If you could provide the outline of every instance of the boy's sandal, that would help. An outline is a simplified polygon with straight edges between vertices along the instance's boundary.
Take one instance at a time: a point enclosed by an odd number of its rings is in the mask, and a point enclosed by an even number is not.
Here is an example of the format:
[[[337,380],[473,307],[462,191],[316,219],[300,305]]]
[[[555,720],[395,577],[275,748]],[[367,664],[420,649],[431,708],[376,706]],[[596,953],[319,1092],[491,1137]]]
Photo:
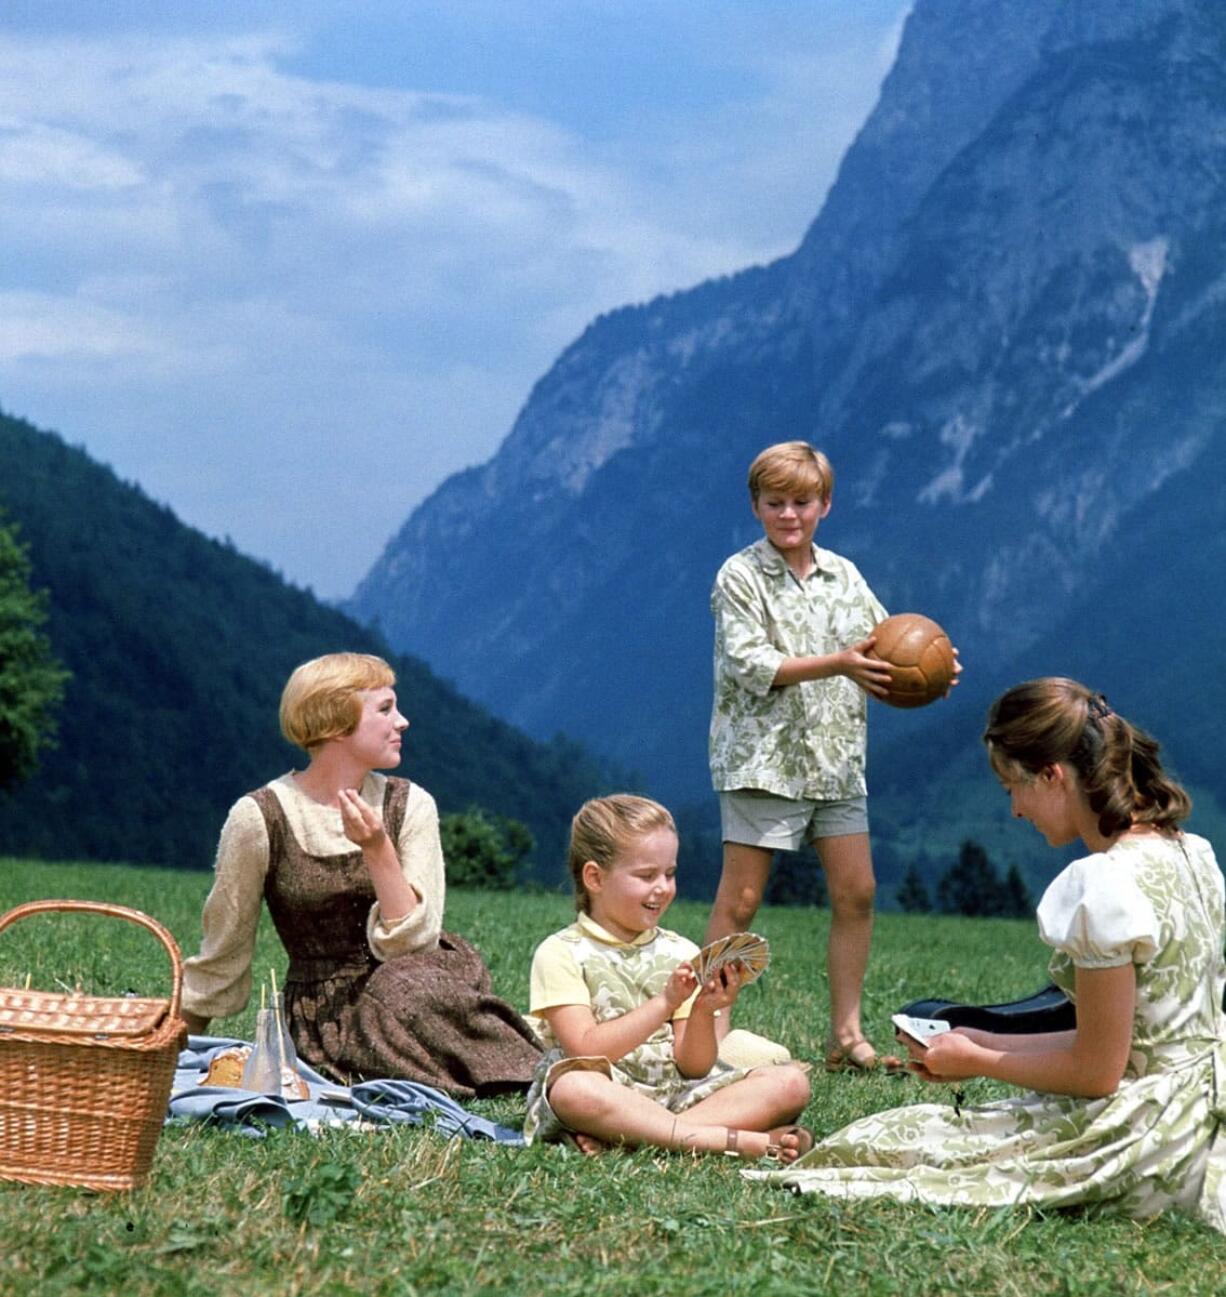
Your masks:
[[[844,1046],[833,1040],[827,1040],[824,1064],[827,1073],[866,1073],[881,1070],[890,1075],[903,1075],[907,1072],[905,1061],[894,1055],[879,1055],[867,1039],[861,1037]]]

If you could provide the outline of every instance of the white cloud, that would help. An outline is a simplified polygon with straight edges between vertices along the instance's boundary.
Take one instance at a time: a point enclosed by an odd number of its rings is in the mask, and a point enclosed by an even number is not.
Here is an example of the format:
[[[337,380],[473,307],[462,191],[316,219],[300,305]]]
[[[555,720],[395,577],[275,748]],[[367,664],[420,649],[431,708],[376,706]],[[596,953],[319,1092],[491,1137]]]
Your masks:
[[[84,360],[130,360],[133,356],[151,355],[159,349],[158,340],[137,321],[93,304],[38,293],[0,292],[0,363],[28,361],[66,361],[75,365]]]
[[[532,383],[595,314],[790,251],[813,216],[848,136],[865,116],[883,71],[880,24],[822,52],[746,44],[760,87],[699,120],[663,110],[644,130],[592,138],[567,124],[471,94],[363,84],[295,71],[306,37],[272,31],[241,34],[0,37],[0,178],[6,211],[6,264],[0,271],[0,404],[77,440],[193,521],[333,595],[348,591],[413,505],[446,474],[489,455],[506,431]],[[382,464],[382,476],[324,472],[336,457]],[[346,529],[344,509],[362,515]]]
[[[0,183],[22,185],[52,185],[72,189],[117,188],[138,184],[141,179],[139,171],[125,158],[100,148],[79,134],[36,123],[30,126],[18,120],[0,120]]]

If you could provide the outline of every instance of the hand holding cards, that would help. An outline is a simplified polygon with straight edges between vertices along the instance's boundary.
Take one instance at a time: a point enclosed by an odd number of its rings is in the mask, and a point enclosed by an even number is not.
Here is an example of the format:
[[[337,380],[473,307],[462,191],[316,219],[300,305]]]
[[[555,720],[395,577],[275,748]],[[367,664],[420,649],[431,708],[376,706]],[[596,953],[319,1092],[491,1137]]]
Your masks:
[[[770,961],[769,947],[765,940],[753,933],[735,933],[716,940],[703,948],[689,961],[700,985],[705,984],[723,968],[733,964],[739,965],[741,985],[746,985],[755,980],[766,970]]]
[[[914,1017],[901,1013],[896,1013],[890,1018],[897,1030],[922,1049],[927,1047],[929,1039],[951,1030],[951,1024],[941,1020]]]

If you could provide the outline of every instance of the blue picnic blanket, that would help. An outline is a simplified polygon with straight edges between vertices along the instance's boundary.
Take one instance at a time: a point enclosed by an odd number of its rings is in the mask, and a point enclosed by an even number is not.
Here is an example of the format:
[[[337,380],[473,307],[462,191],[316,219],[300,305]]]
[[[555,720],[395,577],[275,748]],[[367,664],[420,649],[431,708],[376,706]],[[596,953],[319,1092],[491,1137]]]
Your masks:
[[[454,1099],[434,1087],[402,1080],[378,1079],[347,1087],[334,1083],[300,1061],[297,1070],[309,1086],[310,1098],[290,1101],[281,1096],[236,1088],[202,1084],[214,1056],[223,1050],[251,1044],[238,1039],[192,1035],[178,1058],[168,1109],[167,1121],[204,1121],[234,1127],[247,1136],[261,1137],[268,1127],[292,1126],[307,1129],[364,1119],[375,1122],[425,1125],[448,1137],[460,1136],[522,1147],[524,1140],[521,1132],[468,1112]]]

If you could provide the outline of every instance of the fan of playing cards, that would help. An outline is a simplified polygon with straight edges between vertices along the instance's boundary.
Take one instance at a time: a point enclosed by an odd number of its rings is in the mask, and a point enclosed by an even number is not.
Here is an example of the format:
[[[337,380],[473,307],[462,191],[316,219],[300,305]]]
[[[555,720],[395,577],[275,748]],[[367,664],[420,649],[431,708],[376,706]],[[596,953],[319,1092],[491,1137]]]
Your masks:
[[[753,933],[743,932],[729,935],[716,940],[703,948],[689,961],[700,983],[705,983],[721,969],[734,963],[740,966],[742,985],[746,985],[755,980],[766,970],[770,961],[769,947],[764,939]]]

